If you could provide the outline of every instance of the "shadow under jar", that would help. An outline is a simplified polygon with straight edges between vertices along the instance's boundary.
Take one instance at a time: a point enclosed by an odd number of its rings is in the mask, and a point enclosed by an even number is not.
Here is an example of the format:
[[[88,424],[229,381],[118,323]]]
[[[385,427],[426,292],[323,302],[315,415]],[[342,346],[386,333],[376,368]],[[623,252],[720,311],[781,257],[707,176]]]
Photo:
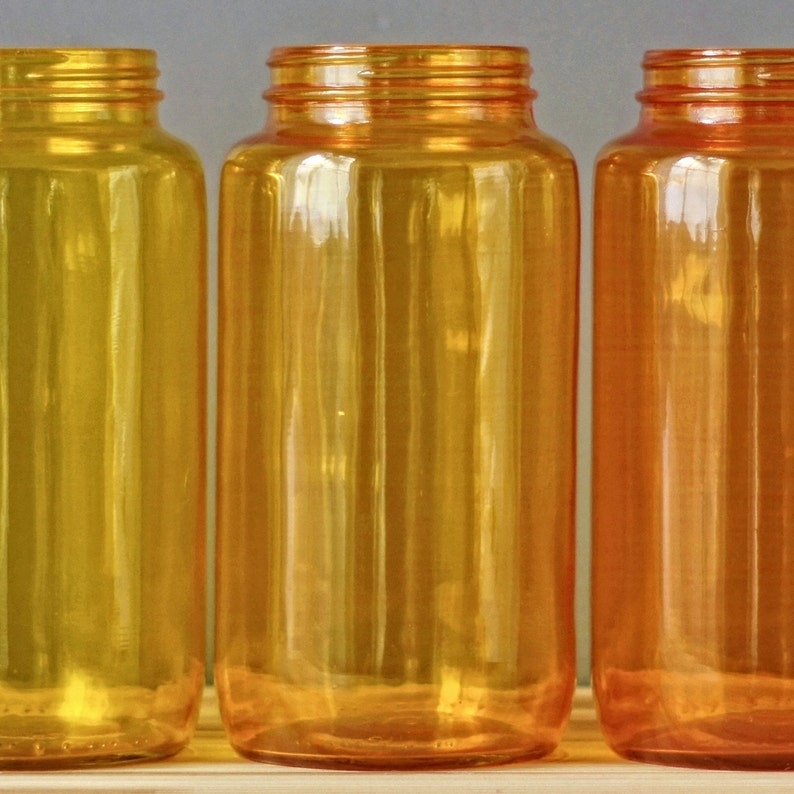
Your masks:
[[[568,715],[574,679],[572,601],[575,352],[578,222],[575,166],[567,150],[538,131],[532,119],[528,53],[519,47],[321,46],[275,50],[270,61],[273,77],[267,128],[232,149],[222,175],[220,251],[217,645],[216,680],[225,724],[235,749],[253,759],[299,765],[374,768],[474,765],[541,756],[555,748]]]
[[[640,126],[604,149],[597,163],[595,223],[593,677],[601,723],[612,748],[628,758],[672,764],[734,768],[794,768],[794,136],[794,50],[692,50],[647,53]]]

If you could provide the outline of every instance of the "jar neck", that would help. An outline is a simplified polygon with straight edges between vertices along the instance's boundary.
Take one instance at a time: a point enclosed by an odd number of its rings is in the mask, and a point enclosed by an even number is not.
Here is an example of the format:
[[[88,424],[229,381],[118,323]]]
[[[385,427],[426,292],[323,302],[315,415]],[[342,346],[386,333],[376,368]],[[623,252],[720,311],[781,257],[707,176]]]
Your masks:
[[[642,122],[649,123],[682,121],[705,124],[774,123],[794,120],[794,49],[750,49],[716,50],[659,50],[646,53],[643,63],[645,88],[636,95],[642,106]]]
[[[273,133],[298,128],[313,128],[322,134],[364,135],[368,125],[415,130],[417,125],[444,126],[483,121],[517,125],[533,125],[532,103],[535,93],[528,84],[531,71],[528,51],[520,47],[391,45],[333,46],[315,46],[282,48],[274,50],[268,62],[271,72],[271,88],[262,95],[269,102],[268,129]]]
[[[150,50],[120,49],[0,49],[0,128],[46,126],[52,124],[115,124],[152,125],[157,123],[157,104],[163,96],[156,86],[157,75],[156,53]]]

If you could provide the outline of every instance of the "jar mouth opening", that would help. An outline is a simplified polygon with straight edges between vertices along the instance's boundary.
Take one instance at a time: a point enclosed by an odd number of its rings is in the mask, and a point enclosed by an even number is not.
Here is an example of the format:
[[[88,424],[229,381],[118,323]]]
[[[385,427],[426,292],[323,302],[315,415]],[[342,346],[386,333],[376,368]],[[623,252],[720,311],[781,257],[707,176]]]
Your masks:
[[[477,99],[525,101],[536,96],[529,86],[531,71],[529,51],[525,47],[504,45],[366,44],[346,45],[324,44],[276,48],[267,62],[271,70],[271,86],[263,95],[268,101],[289,102],[385,99],[389,101],[435,99],[468,101]]]
[[[156,80],[160,73],[157,67],[157,55],[154,50],[129,48],[65,48],[0,48],[0,100],[27,101],[44,100],[48,101],[63,100],[131,101],[135,99],[143,101],[158,101],[163,95],[156,87]]]

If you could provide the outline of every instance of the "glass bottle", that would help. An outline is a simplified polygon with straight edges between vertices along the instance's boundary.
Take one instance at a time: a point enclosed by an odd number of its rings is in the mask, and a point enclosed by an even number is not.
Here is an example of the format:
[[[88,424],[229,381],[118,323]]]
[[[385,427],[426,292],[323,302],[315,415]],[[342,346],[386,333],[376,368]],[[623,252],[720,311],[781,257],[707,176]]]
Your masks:
[[[691,50],[648,52],[639,127],[604,148],[597,163],[595,225],[594,538],[593,564],[594,682],[602,726],[613,749],[632,759],[693,766],[789,768],[794,762],[794,372],[794,50]]]
[[[381,46],[288,47],[273,52],[269,118],[265,130],[234,147],[222,171],[220,247],[217,641],[216,680],[225,725],[236,750],[253,759],[299,765],[385,768],[469,765],[540,756],[555,748],[567,717],[573,685],[572,572],[575,355],[578,218],[575,166],[567,150],[538,131],[532,118],[528,53],[521,47]]]
[[[117,762],[173,754],[188,741],[196,716],[203,676],[205,385],[205,212],[202,170],[192,151],[158,127],[155,52],[123,49],[0,49],[0,621],[0,767],[55,767]]]

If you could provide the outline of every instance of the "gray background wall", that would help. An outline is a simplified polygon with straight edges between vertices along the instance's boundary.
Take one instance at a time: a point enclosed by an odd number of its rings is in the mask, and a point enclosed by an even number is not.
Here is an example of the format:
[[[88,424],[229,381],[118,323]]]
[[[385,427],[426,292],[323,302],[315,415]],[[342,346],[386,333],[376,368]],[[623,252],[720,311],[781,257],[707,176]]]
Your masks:
[[[635,125],[638,109],[633,97],[640,84],[642,51],[651,48],[750,46],[779,47],[794,46],[794,2],[790,0],[542,0],[218,0],[0,0],[0,46],[128,46],[158,49],[165,99],[160,112],[165,127],[193,144],[203,159],[207,173],[211,231],[211,271],[214,286],[214,225],[219,167],[227,149],[237,140],[261,127],[265,108],[260,95],[266,84],[265,59],[270,49],[278,45],[325,42],[414,42],[519,44],[530,47],[539,97],[535,105],[538,125],[570,146],[580,166],[583,228],[582,253],[582,301],[577,613],[580,680],[587,680],[589,665],[589,423],[591,286],[590,247],[591,171],[596,152],[604,142]]]

